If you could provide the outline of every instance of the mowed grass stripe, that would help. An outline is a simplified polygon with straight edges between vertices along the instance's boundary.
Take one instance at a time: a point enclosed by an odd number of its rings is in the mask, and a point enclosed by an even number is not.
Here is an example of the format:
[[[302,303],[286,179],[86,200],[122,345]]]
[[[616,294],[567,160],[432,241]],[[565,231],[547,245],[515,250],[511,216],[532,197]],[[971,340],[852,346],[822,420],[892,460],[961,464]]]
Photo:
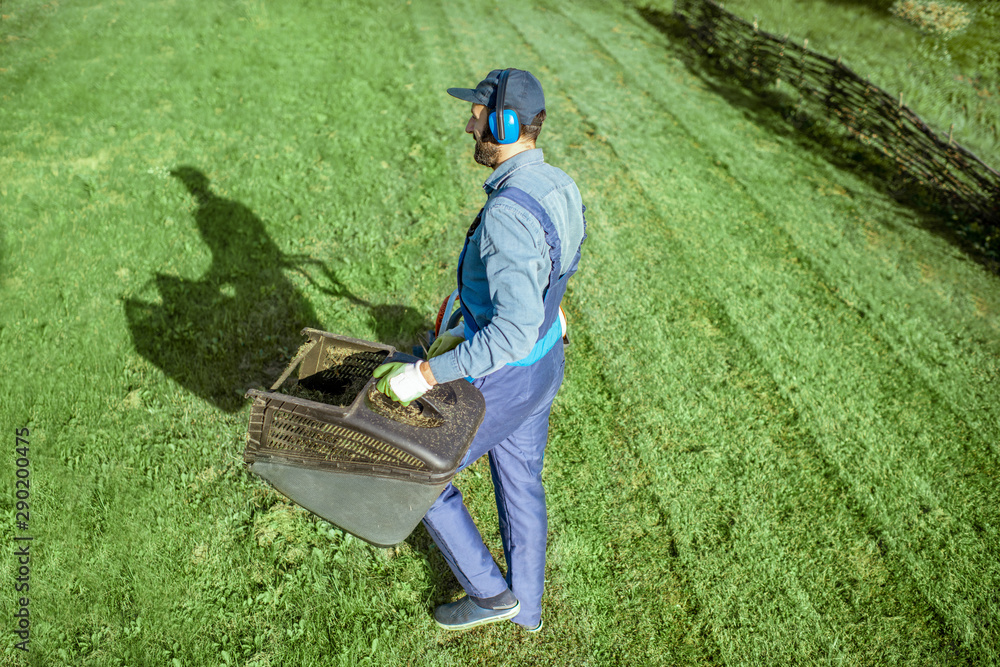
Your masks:
[[[996,640],[989,628],[996,613],[995,594],[996,569],[995,546],[988,533],[981,539],[984,527],[994,524],[996,484],[990,455],[964,446],[972,439],[967,427],[945,408],[936,407],[928,388],[898,363],[857,317],[820,290],[809,292],[818,282],[787,238],[765,222],[769,216],[716,166],[684,157],[670,175],[674,188],[649,191],[664,211],[679,211],[685,195],[698,198],[702,208],[688,218],[693,224],[682,226],[678,216],[677,231],[691,255],[704,270],[704,277],[797,408],[811,420],[811,427],[829,459],[845,474],[855,496],[911,568],[920,587],[945,618],[953,624],[960,639],[988,652]],[[619,153],[633,155],[643,164],[656,164],[670,149],[664,134],[693,150],[699,146],[684,132],[651,133],[646,115],[622,113],[636,108],[639,96],[632,96],[630,105],[619,104],[622,97],[605,99],[598,113],[607,117],[617,111],[624,120],[610,136]],[[746,201],[745,215],[731,215],[732,199]],[[733,192],[714,194],[728,180]],[[657,114],[670,114],[661,103]],[[650,87],[640,82],[633,87],[644,90]]]
[[[808,151],[805,177],[791,168],[802,160],[761,160],[752,147],[762,146],[772,130],[740,119],[741,114],[720,100],[698,107],[691,96],[677,95],[665,100],[660,87],[651,88],[665,106],[686,111],[706,127],[734,127],[734,134],[698,132],[698,141],[724,165],[726,175],[788,232],[796,257],[818,275],[818,284],[841,300],[881,338],[886,338],[900,364],[915,367],[913,372],[928,385],[923,394],[927,401],[946,404],[967,426],[964,432],[971,437],[966,449],[975,459],[971,467],[997,468],[985,451],[997,451],[1000,434],[992,426],[1000,396],[1000,386],[990,380],[1000,369],[1000,319],[994,316],[1000,299],[999,280],[963,258],[941,240],[912,225],[906,210],[885,200],[849,172],[841,176],[847,187],[878,210],[882,233],[870,233],[872,224],[865,224],[865,237],[877,239],[871,247],[840,253],[838,247],[852,244],[829,238],[835,233],[849,239],[859,212],[856,205],[840,206],[844,197],[827,197],[832,193],[845,194],[844,188],[830,180],[842,174]],[[626,32],[620,29],[607,34],[602,43],[626,63],[630,72],[654,75],[656,67],[649,58],[637,57]],[[771,166],[776,166],[780,179],[769,178]],[[919,286],[912,280],[914,271],[923,274]],[[580,19],[588,15],[583,8],[573,15]],[[741,159],[736,165],[729,162],[735,152]]]
[[[967,641],[975,631],[988,646],[995,638],[990,628],[993,623],[989,618],[996,614],[996,598],[989,591],[996,570],[993,554],[997,548],[986,526],[995,525],[996,465],[985,446],[979,446],[975,432],[959,419],[954,419],[938,406],[942,403],[933,387],[927,387],[904,371],[898,380],[896,371],[889,374],[893,379],[886,382],[874,368],[881,385],[878,389],[885,397],[895,393],[900,398],[887,400],[877,399],[875,404],[888,404],[880,409],[884,417],[899,424],[902,442],[906,442],[913,432],[927,447],[925,456],[937,466],[936,478],[949,473],[941,487],[933,488],[929,481],[921,480],[923,461],[910,462],[919,496],[913,514],[920,517],[916,530],[908,520],[903,530],[923,533],[917,541],[935,540],[930,534],[938,531],[937,541],[929,553],[936,555],[935,549],[956,537],[959,544],[973,537],[970,567],[963,582],[960,576],[945,585],[968,589],[983,586],[984,596],[971,609],[959,634]],[[923,421],[933,420],[935,411],[942,412],[943,423],[928,434],[918,432],[927,430]],[[987,567],[987,582],[982,584],[974,579],[971,573],[978,572],[980,563]],[[967,525],[956,528],[950,525],[951,519],[945,512],[961,515]],[[937,578],[930,573],[933,565],[922,573],[928,579]],[[890,359],[889,368],[894,370],[900,364]],[[974,538],[983,537],[985,532],[986,541],[976,544]],[[934,496],[939,497],[942,506],[934,504]],[[950,608],[950,601],[941,601],[944,608]],[[935,517],[932,521],[925,517],[929,513]],[[905,509],[899,514],[909,516]],[[876,439],[882,434],[872,434]]]
[[[661,300],[665,294],[675,294],[683,290],[683,286],[692,284],[690,278],[682,279],[675,275],[664,277],[656,273],[640,276],[648,281],[644,285],[640,282],[633,286],[637,291],[624,296],[619,293],[608,294],[609,289],[614,291],[614,280],[608,280],[608,274],[612,275],[617,279],[620,273],[612,269],[621,266],[623,253],[635,256],[638,264],[642,265],[647,262],[661,270],[679,273],[670,262],[669,250],[661,256],[651,257],[649,256],[658,252],[650,248],[659,248],[664,241],[663,232],[658,233],[649,229],[651,222],[655,223],[660,221],[645,218],[634,224],[637,229],[623,221],[636,217],[635,213],[643,208],[642,202],[641,187],[625,175],[624,180],[621,174],[615,174],[612,178],[604,177],[601,182],[606,186],[605,192],[613,192],[615,197],[630,196],[624,193],[630,193],[635,200],[623,210],[616,211],[617,215],[608,215],[602,210],[602,216],[607,215],[608,222],[617,226],[629,227],[628,234],[621,236],[622,240],[628,239],[627,244],[623,243],[611,250],[611,257],[598,257],[595,262],[606,270],[602,272],[604,280],[597,291],[605,298],[596,298],[602,309],[599,315],[593,319],[599,321],[606,320],[611,316],[615,316],[609,326],[601,332],[605,335],[600,338],[602,349],[609,344],[613,345],[618,344],[623,340],[627,341],[630,347],[634,345],[638,346],[644,344],[636,341],[649,338],[651,334],[645,330],[639,336],[633,328],[636,322],[629,323],[626,318],[629,311],[639,314],[635,316],[637,320],[648,317],[650,313],[661,313],[665,311],[677,312],[676,304],[671,308],[663,308],[664,303],[656,303],[656,298],[652,298],[653,303],[640,303],[644,299],[649,299],[648,293],[657,294]],[[681,475],[676,470],[682,471],[686,468],[690,469],[691,463],[691,453],[705,451],[705,442],[712,442],[720,440],[740,440],[742,435],[741,431],[747,430],[748,425],[751,430],[771,420],[772,414],[744,415],[736,415],[734,419],[735,424],[723,424],[718,432],[712,433],[703,423],[711,423],[719,419],[716,415],[731,412],[730,406],[715,406],[720,409],[700,413],[700,406],[693,407],[683,404],[670,407],[670,412],[689,415],[693,410],[699,413],[691,418],[691,424],[685,424],[687,435],[682,437],[689,440],[688,444],[688,461],[684,461],[683,455],[677,461],[671,461],[669,465],[661,467],[661,474],[668,469],[675,477],[669,480],[667,488],[672,489],[676,487],[684,488],[700,478],[702,482],[709,480],[718,483],[720,478],[725,478],[728,474],[740,478],[738,483],[729,483],[730,490],[746,486],[746,474],[743,461],[732,462],[736,472],[728,471],[725,463],[708,469],[696,471],[692,478],[676,478]],[[745,522],[748,516],[752,522],[757,509],[746,509],[745,514],[737,509],[746,506],[746,499],[727,499],[730,503],[728,507],[713,508],[699,512],[693,509],[691,501],[700,499],[697,492],[691,498],[683,497],[678,506],[685,508],[679,511],[684,512],[682,524],[698,524],[695,530],[695,537],[687,536],[688,540],[685,546],[691,548],[690,541],[695,543],[692,550],[681,550],[682,555],[703,548],[697,544],[699,534],[704,540],[706,534],[711,536],[706,540],[713,546],[727,542],[733,529],[729,524],[738,516]],[[816,641],[816,637],[809,637],[809,633],[798,633],[794,629],[786,628],[786,630],[790,630],[783,639],[788,640],[784,643],[774,641],[774,636],[766,636],[757,640],[746,638],[750,645],[746,646],[732,645],[727,647],[727,654],[734,659],[744,655],[743,651],[748,649],[750,655],[761,656],[770,654],[771,658],[775,658],[775,650],[789,656],[798,655],[826,655],[828,646],[817,647],[808,645]],[[645,357],[648,353],[650,365],[655,365],[661,363],[662,359],[654,359],[654,354],[658,353],[663,354],[663,347],[681,346],[689,348],[684,350],[684,354],[690,355],[691,351],[707,345],[697,336],[702,333],[714,331],[718,335],[718,329],[710,322],[706,322],[705,314],[700,312],[700,316],[688,314],[687,318],[677,317],[678,323],[682,328],[684,320],[689,318],[700,326],[693,328],[692,340],[686,340],[683,344],[677,342],[676,338],[683,336],[683,332],[676,337],[669,331],[670,337],[675,340],[659,341],[666,344],[658,350],[650,349],[654,346],[644,345],[641,351],[633,348],[629,356],[633,359]],[[782,587],[780,582],[783,578],[785,586],[793,590],[790,596],[785,590],[784,605],[793,607],[800,602],[801,597],[798,583],[795,579],[795,575],[780,574],[772,570],[769,573],[770,577],[760,575],[761,567],[759,563],[748,563],[748,567],[756,571],[753,575],[747,571],[743,576],[744,581],[751,579],[770,579],[767,583],[761,581],[761,585],[777,588]],[[748,613],[747,608],[724,610],[713,608],[710,617],[715,622],[723,626],[722,635],[741,633],[733,632],[741,622],[744,627],[753,622],[749,619],[759,619],[759,614],[762,610],[758,608]],[[731,572],[734,568],[733,563],[728,562],[722,563],[716,563],[714,567],[707,567],[694,575],[704,593],[705,589],[711,589],[712,585],[704,583],[703,579],[724,579],[727,572]],[[724,599],[724,603],[737,607],[744,605],[752,606],[760,602],[757,595],[743,591],[735,591],[731,588],[718,597]],[[656,384],[650,381],[649,385],[640,385],[643,394],[649,395],[656,394],[656,398],[660,398],[664,395],[672,394],[676,395],[685,393],[684,386],[680,388],[674,387],[674,391],[667,390],[660,392],[655,391]],[[725,369],[730,365],[729,360],[721,360],[715,359],[708,369],[697,369],[710,377],[714,375],[720,375],[720,369]],[[655,424],[658,417],[640,416],[649,409],[649,405],[637,407],[630,411],[630,416],[641,422],[645,421]],[[619,164],[621,160],[608,151],[603,151],[601,155],[591,155],[592,161],[599,164],[604,163]],[[644,447],[657,449],[662,445],[656,441],[655,435],[650,442],[647,434],[646,438],[637,435],[640,443],[636,445],[640,450]],[[724,342],[722,346],[723,354],[727,354],[730,349],[739,349],[739,342],[734,343],[732,340]],[[802,615],[815,619],[816,613],[810,609],[809,601],[804,601]],[[614,372],[614,379],[620,384],[626,381],[632,373],[626,373]],[[779,561],[778,567],[781,567],[780,558],[775,558],[771,550],[777,545],[773,544],[766,544],[770,561]],[[610,354],[608,358],[610,364],[626,363]],[[665,373],[670,376],[681,375],[676,369],[672,368]],[[716,449],[709,454],[716,461],[721,456]],[[773,502],[773,496],[789,495],[786,490],[784,493],[770,494],[769,502]],[[592,195],[589,200],[594,211],[598,205]],[[719,401],[733,400],[733,396],[724,396],[717,399]],[[735,619],[730,628],[724,628],[729,618]],[[627,397],[634,392],[623,388],[622,393]],[[714,602],[712,592],[705,595],[709,602]],[[746,540],[751,542],[760,538],[759,526],[758,533],[754,535],[752,540]],[[692,358],[681,354],[674,354],[673,358]],[[699,298],[688,296],[694,304],[698,304]],[[746,526],[742,523],[735,530],[746,530]],[[694,306],[699,310],[704,310],[704,303]],[[624,304],[623,312],[614,307],[620,304]],[[630,276],[621,274],[622,281],[627,281]],[[773,628],[766,628],[763,632],[765,636],[769,631],[773,632]],[[644,429],[640,426],[632,426],[641,433]],[[701,375],[696,381],[704,381],[706,375]],[[761,624],[767,626],[768,614],[764,614],[766,620]],[[774,606],[780,608],[783,604],[779,600]],[[678,419],[676,415],[669,415],[670,420]],[[598,197],[597,202],[605,201],[604,197]],[[594,326],[593,321],[588,321],[588,326]],[[644,239],[636,245],[635,239]],[[727,535],[724,537],[718,537],[720,532]],[[675,244],[667,240],[668,247]],[[781,427],[787,428],[788,424],[780,424]],[[770,449],[769,442],[763,449]],[[787,463],[782,466],[779,462],[780,467],[788,468]],[[723,617],[721,621],[717,618],[717,614]],[[730,435],[731,433],[741,433],[737,436]],[[742,359],[741,363],[747,363],[747,359]],[[788,476],[786,472],[779,480]],[[553,68],[558,76],[559,69]],[[718,525],[713,524],[714,520],[718,520]],[[704,493],[704,488],[696,490]],[[723,639],[733,639],[730,635]],[[800,491],[800,487],[796,487],[796,492]],[[742,383],[746,384],[747,380],[743,379]],[[595,252],[592,246],[589,251]],[[665,286],[664,282],[668,283],[670,287]],[[760,644],[752,645],[759,640]],[[722,375],[725,375],[725,370],[721,371]],[[658,415],[662,420],[664,415]],[[730,457],[735,452],[729,452]],[[781,524],[779,519],[775,524]],[[602,308],[608,306],[607,311]],[[707,429],[710,433],[703,433]],[[740,496],[738,490],[735,495]],[[777,595],[781,598],[781,591]],[[783,648],[776,648],[781,644]],[[616,372],[622,370],[615,368]],[[773,604],[767,600],[768,605]],[[803,634],[807,636],[794,636]],[[711,397],[709,402],[716,397]],[[693,436],[689,431],[694,431]],[[798,493],[793,494],[798,498]],[[697,502],[692,504],[697,507]],[[643,380],[649,380],[644,376]],[[688,395],[685,399],[691,399]],[[753,365],[752,359],[749,364]],[[735,577],[737,581],[741,578]],[[660,488],[666,485],[661,484]],[[602,162],[601,158],[606,158]],[[601,328],[598,323],[597,328]],[[635,395],[640,395],[638,391]],[[678,451],[674,451],[675,456]],[[767,592],[771,594],[771,589]],[[651,335],[655,336],[655,332]]]
[[[773,475],[776,467],[781,472],[774,484],[781,484],[784,478],[791,477],[788,486],[766,496],[767,503],[778,501],[785,503],[775,523],[787,532],[787,527],[783,526],[789,515],[788,505],[802,505],[802,498],[810,498],[818,492],[828,504],[832,502],[834,509],[823,507],[818,513],[815,508],[804,509],[807,518],[811,509],[812,517],[803,519],[798,516],[799,509],[796,510],[796,531],[814,531],[814,526],[822,526],[825,534],[836,534],[830,545],[830,552],[826,554],[809,553],[808,545],[804,553],[798,554],[783,561],[782,556],[768,553],[765,560],[778,560],[781,566],[793,572],[797,567],[801,573],[804,563],[808,565],[803,579],[807,587],[815,579],[825,596],[843,596],[850,606],[853,623],[846,623],[840,617],[839,637],[834,631],[834,644],[844,645],[860,654],[870,656],[905,656],[919,661],[921,655],[933,654],[941,649],[941,632],[930,611],[918,601],[915,609],[912,604],[900,604],[898,600],[907,598],[910,585],[904,573],[901,578],[897,568],[886,567],[874,541],[868,538],[864,525],[858,526],[856,518],[846,526],[847,540],[835,538],[839,529],[837,511],[843,508],[842,499],[843,493],[838,494],[835,483],[833,490],[828,486],[816,490],[816,480],[806,478],[804,486],[797,478],[797,466],[783,470],[775,465],[770,471]],[[851,546],[850,561],[847,575],[838,580],[836,570],[821,562],[824,558],[836,561],[839,557],[838,549],[844,544],[854,542]],[[645,244],[657,245],[661,238],[650,234],[648,228],[634,232],[633,237],[645,239],[646,243],[639,246],[635,253],[641,261],[649,254]],[[736,415],[737,424],[721,428],[722,433],[713,434],[715,439],[726,439],[730,437],[727,431],[735,434],[746,428],[747,423],[754,423],[741,415]],[[903,615],[904,611],[922,618],[915,646],[907,646],[907,641],[900,641],[900,637],[905,637],[909,632],[908,628],[917,625],[912,617]],[[612,340],[624,339],[632,341],[638,337],[627,330],[619,330],[613,327],[604,332]],[[794,642],[782,649],[768,646],[766,639],[761,642],[764,646],[764,652],[775,651],[789,651],[789,655],[796,655],[802,647]],[[631,187],[637,192],[642,189],[634,181],[623,187],[622,183],[611,180],[608,185],[617,192],[626,191]],[[809,441],[808,435],[790,435],[786,433],[783,439],[790,438],[793,442],[800,437],[805,439],[804,450],[811,457],[814,448]],[[745,659],[745,655],[758,655],[762,652],[741,653],[745,647],[737,644],[729,654],[736,660]],[[731,595],[729,599],[751,598],[762,593],[758,590],[753,592],[744,591]],[[758,622],[754,624],[754,631],[758,632],[772,620],[766,617],[754,615]],[[741,626],[732,625],[725,631],[737,636],[747,627],[745,623]],[[674,293],[685,281],[673,280],[666,289]],[[747,577],[748,582],[756,580],[759,585],[766,585],[759,581],[768,579],[758,573]],[[680,403],[671,410],[679,414],[689,412],[690,408]],[[724,511],[720,511],[720,524],[730,521],[733,515],[730,508],[729,517]],[[816,602],[824,610],[824,614],[829,613],[830,602],[821,599]],[[728,562],[718,567],[718,572],[727,573],[732,568]],[[642,209],[642,205],[633,205],[631,214],[624,211],[624,218],[634,217],[634,210]],[[738,347],[742,346],[737,333],[729,332],[738,340],[729,344]],[[763,533],[776,532],[772,526],[766,524]],[[795,542],[784,534],[779,542]],[[656,285],[647,283],[642,288],[656,290]],[[716,416],[711,413],[702,417],[709,422]],[[639,311],[645,316],[662,310]],[[710,570],[697,575],[712,578]],[[670,486],[682,486],[687,480],[675,482]],[[650,385],[642,388],[648,393],[654,393]],[[757,421],[769,421],[772,416],[767,415]],[[738,488],[746,487],[746,480],[742,480]],[[765,509],[764,524],[770,520]],[[835,477],[826,466],[828,471],[825,477]],[[779,615],[787,619],[788,615],[786,611]],[[704,475],[711,479],[718,473]],[[779,543],[776,550],[780,554],[782,547]],[[691,513],[697,518],[698,512],[692,509]],[[861,630],[868,630],[871,634],[863,634]],[[849,571],[853,568],[862,572],[859,576],[857,571]],[[858,582],[859,577],[870,580]],[[640,336],[649,336],[644,330]],[[671,463],[670,467],[676,467],[677,463]],[[751,360],[748,365],[757,365]],[[823,468],[824,464],[820,462],[818,467]],[[712,595],[708,594],[707,598],[711,601]],[[724,410],[732,409],[727,405]],[[676,336],[672,330],[670,336]],[[758,369],[758,373],[767,374]],[[859,606],[859,600],[865,601]],[[837,527],[830,528],[831,523]],[[720,319],[726,319],[723,314]],[[712,435],[707,440],[712,441]]]
[[[921,656],[933,652],[940,642],[938,627],[926,606],[919,621],[905,614],[894,592],[909,585],[888,569],[841,490],[824,486],[823,462],[815,457],[808,434],[804,434],[753,356],[739,353],[743,343],[722,314],[688,290],[692,279],[677,268],[674,244],[647,230],[660,219],[636,215],[642,208],[641,187],[625,174],[604,174],[603,183],[616,194],[633,191],[635,200],[608,205],[607,198],[592,193],[587,200],[601,220],[619,227],[617,235],[599,230],[601,247],[588,246],[588,258],[605,275],[602,281],[579,288],[588,330],[597,341],[610,386],[616,387],[623,405],[621,420],[629,424],[631,448],[642,461],[655,468],[651,488],[670,509],[677,543],[656,558],[670,558],[673,551],[690,564],[688,576],[719,642],[724,642],[728,661],[778,661],[803,656],[826,657],[844,650],[863,655]],[[613,288],[606,274],[618,276],[624,257],[668,268],[633,286]],[[648,375],[651,369],[631,367],[616,354],[645,362],[676,381],[668,386]],[[648,341],[650,323],[670,322],[658,351]],[[804,599],[813,576],[834,601]],[[850,604],[852,623],[843,622],[829,607]],[[902,629],[915,634],[917,647],[897,645]],[[649,246],[666,245],[662,254],[635,246],[633,239],[641,236]],[[636,296],[632,289],[672,295],[647,300]],[[839,551],[846,544],[852,551],[843,564]],[[782,451],[801,439],[802,451]],[[863,626],[877,626],[869,635],[857,632]],[[815,605],[830,619],[820,622]],[[871,618],[873,607],[885,613]]]
[[[794,135],[797,131],[743,90],[714,81],[727,96],[745,107],[714,103],[698,106],[696,97],[674,96],[663,101],[674,113],[699,120],[699,126],[690,125],[700,143],[726,165],[726,172],[773,214],[773,219],[785,230],[831,292],[867,320],[866,324],[892,348],[898,359],[918,372],[936,395],[964,420],[980,443],[1000,456],[1000,384],[994,381],[1000,374],[1000,281],[945,240],[921,228],[934,222],[880,194],[859,174],[834,167],[823,156],[824,150]],[[605,45],[628,63],[629,70],[647,76],[664,68],[659,61],[633,56],[634,33],[626,29],[606,34]],[[789,144],[804,147],[797,162],[782,158]],[[659,38],[666,54],[688,48]],[[697,130],[720,125],[732,127],[734,135]],[[637,32],[649,32],[649,24],[633,14]],[[688,76],[676,63],[669,69],[679,76]]]
[[[561,648],[555,664],[566,661],[582,664],[667,664],[703,660],[706,649],[703,641],[683,641],[690,628],[682,614],[688,613],[684,588],[676,583],[667,563],[649,563],[642,551],[630,548],[636,533],[656,535],[656,510],[648,507],[650,499],[636,501],[635,480],[640,471],[617,459],[615,421],[607,416],[608,405],[588,405],[582,409],[562,407],[564,401],[586,402],[590,398],[572,390],[576,381],[590,387],[601,379],[587,378],[587,353],[578,345],[571,349],[567,382],[556,406],[546,471],[549,494],[552,540],[549,564],[549,594],[544,611],[547,626],[564,638],[571,637],[572,651]],[[500,544],[492,524],[493,506],[487,471],[474,468],[459,481],[472,512],[482,518],[481,526],[489,544]],[[427,30],[442,15],[425,4],[413,8],[417,28],[428,45],[446,43],[442,32]],[[482,642],[475,637],[448,637],[448,650],[472,657],[483,654]],[[466,78],[474,82],[482,73],[465,62],[442,76],[461,77],[456,73],[468,68]],[[512,648],[504,642],[491,643],[487,649],[509,659]],[[468,42],[472,25],[457,16],[458,31]],[[578,447],[589,437],[601,445],[584,456]],[[472,141],[453,150],[466,165]],[[450,100],[453,114],[465,119],[466,106]],[[531,659],[535,661],[553,647],[542,643]],[[561,442],[569,449],[567,461],[561,461]],[[609,532],[607,525],[630,527]],[[478,186],[487,171],[478,169]],[[454,34],[455,42],[447,42],[449,48],[462,41]],[[447,85],[472,85],[458,80]],[[490,61],[481,68],[496,66]],[[651,607],[648,600],[659,601]]]
[[[654,125],[655,129],[649,127],[648,122],[646,127],[631,134],[629,132],[613,134],[616,138],[623,135],[634,137],[642,136],[648,139],[655,134],[659,127]],[[656,116],[652,114],[635,114],[636,105],[634,105],[628,109],[633,114],[644,119],[644,122]],[[550,31],[567,30],[563,26],[555,27],[549,26]],[[638,159],[637,162],[643,165],[648,164],[651,160]],[[643,85],[637,87],[637,89],[648,90],[652,87]],[[581,92],[577,98],[587,98],[587,92]],[[596,72],[591,74],[591,79],[600,76]],[[634,155],[634,153],[627,151],[620,151],[620,153]],[[614,110],[624,113],[622,107]],[[618,143],[613,138],[612,143]],[[581,82],[582,86],[587,84]],[[579,16],[579,12],[575,15]],[[613,76],[609,73],[608,76]]]

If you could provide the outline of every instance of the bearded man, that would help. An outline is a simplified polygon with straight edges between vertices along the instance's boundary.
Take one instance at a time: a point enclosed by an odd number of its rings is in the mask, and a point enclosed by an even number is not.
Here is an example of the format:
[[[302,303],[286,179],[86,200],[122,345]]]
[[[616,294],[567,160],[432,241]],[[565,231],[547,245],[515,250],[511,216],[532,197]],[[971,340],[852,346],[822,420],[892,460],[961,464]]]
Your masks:
[[[493,170],[483,185],[488,200],[471,225],[458,260],[458,290],[463,323],[440,336],[429,349],[428,360],[412,364],[390,363],[376,369],[379,390],[407,405],[436,384],[466,378],[480,390],[486,400],[485,418],[458,470],[487,455],[491,471],[507,573],[501,573],[464,504],[460,491],[450,483],[423,518],[424,524],[467,594],[458,601],[438,606],[433,617],[444,629],[459,630],[508,619],[530,632],[540,630],[547,531],[545,497],[541,477],[551,405],[564,377],[564,342],[559,307],[568,280],[576,270],[585,233],[584,209],[576,183],[565,172],[546,163],[535,143],[547,114],[541,83],[530,72],[516,69],[493,70],[474,89],[450,88],[447,93],[472,105],[465,131],[475,138],[474,161]]]

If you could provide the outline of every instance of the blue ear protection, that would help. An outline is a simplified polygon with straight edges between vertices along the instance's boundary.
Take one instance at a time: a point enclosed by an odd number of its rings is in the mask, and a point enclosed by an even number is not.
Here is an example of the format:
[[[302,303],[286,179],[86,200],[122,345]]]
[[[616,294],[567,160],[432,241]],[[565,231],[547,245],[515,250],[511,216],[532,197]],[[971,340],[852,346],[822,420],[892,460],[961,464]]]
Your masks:
[[[488,120],[490,129],[499,144],[513,144],[518,140],[520,125],[516,112],[512,110],[503,110],[507,81],[510,70],[506,69],[500,73],[496,97],[496,109],[490,113]],[[498,110],[502,117],[502,121],[498,126],[497,117]]]

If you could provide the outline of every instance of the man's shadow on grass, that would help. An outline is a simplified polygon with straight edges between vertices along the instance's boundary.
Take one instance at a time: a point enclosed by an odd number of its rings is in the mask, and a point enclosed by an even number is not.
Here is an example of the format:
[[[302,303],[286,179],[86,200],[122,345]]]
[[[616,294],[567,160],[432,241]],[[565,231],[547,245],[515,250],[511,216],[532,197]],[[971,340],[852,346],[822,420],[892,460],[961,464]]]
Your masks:
[[[227,412],[237,412],[243,405],[247,388],[271,385],[304,339],[299,332],[306,326],[323,329],[310,302],[284,273],[293,270],[324,294],[368,309],[378,341],[399,346],[409,344],[416,333],[429,327],[421,313],[407,306],[371,303],[352,294],[322,262],[305,256],[284,254],[270,238],[261,219],[243,204],[214,195],[207,177],[195,167],[180,166],[171,172],[194,197],[198,207],[194,215],[201,237],[211,250],[211,264],[201,279],[193,280],[159,273],[149,282],[159,296],[158,300],[125,299],[124,308],[136,350],[189,391]],[[312,272],[321,274],[321,282],[315,281]]]

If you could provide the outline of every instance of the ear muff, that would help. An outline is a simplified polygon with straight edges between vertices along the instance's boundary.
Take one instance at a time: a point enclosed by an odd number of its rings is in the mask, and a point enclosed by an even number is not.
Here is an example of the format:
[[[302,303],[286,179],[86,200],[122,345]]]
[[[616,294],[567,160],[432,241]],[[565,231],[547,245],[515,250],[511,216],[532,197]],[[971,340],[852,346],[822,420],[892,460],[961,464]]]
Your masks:
[[[513,144],[519,139],[520,122],[515,111],[504,108],[505,93],[510,70],[505,70],[500,73],[496,98],[496,109],[488,116],[489,128],[499,144]],[[497,118],[497,110],[501,113],[502,121],[498,125]]]
[[[502,128],[497,128],[497,116],[496,112],[492,112],[489,117],[489,125],[490,129],[499,144],[511,144],[516,142],[519,137],[519,131],[520,125],[516,113],[512,110],[504,110]]]

